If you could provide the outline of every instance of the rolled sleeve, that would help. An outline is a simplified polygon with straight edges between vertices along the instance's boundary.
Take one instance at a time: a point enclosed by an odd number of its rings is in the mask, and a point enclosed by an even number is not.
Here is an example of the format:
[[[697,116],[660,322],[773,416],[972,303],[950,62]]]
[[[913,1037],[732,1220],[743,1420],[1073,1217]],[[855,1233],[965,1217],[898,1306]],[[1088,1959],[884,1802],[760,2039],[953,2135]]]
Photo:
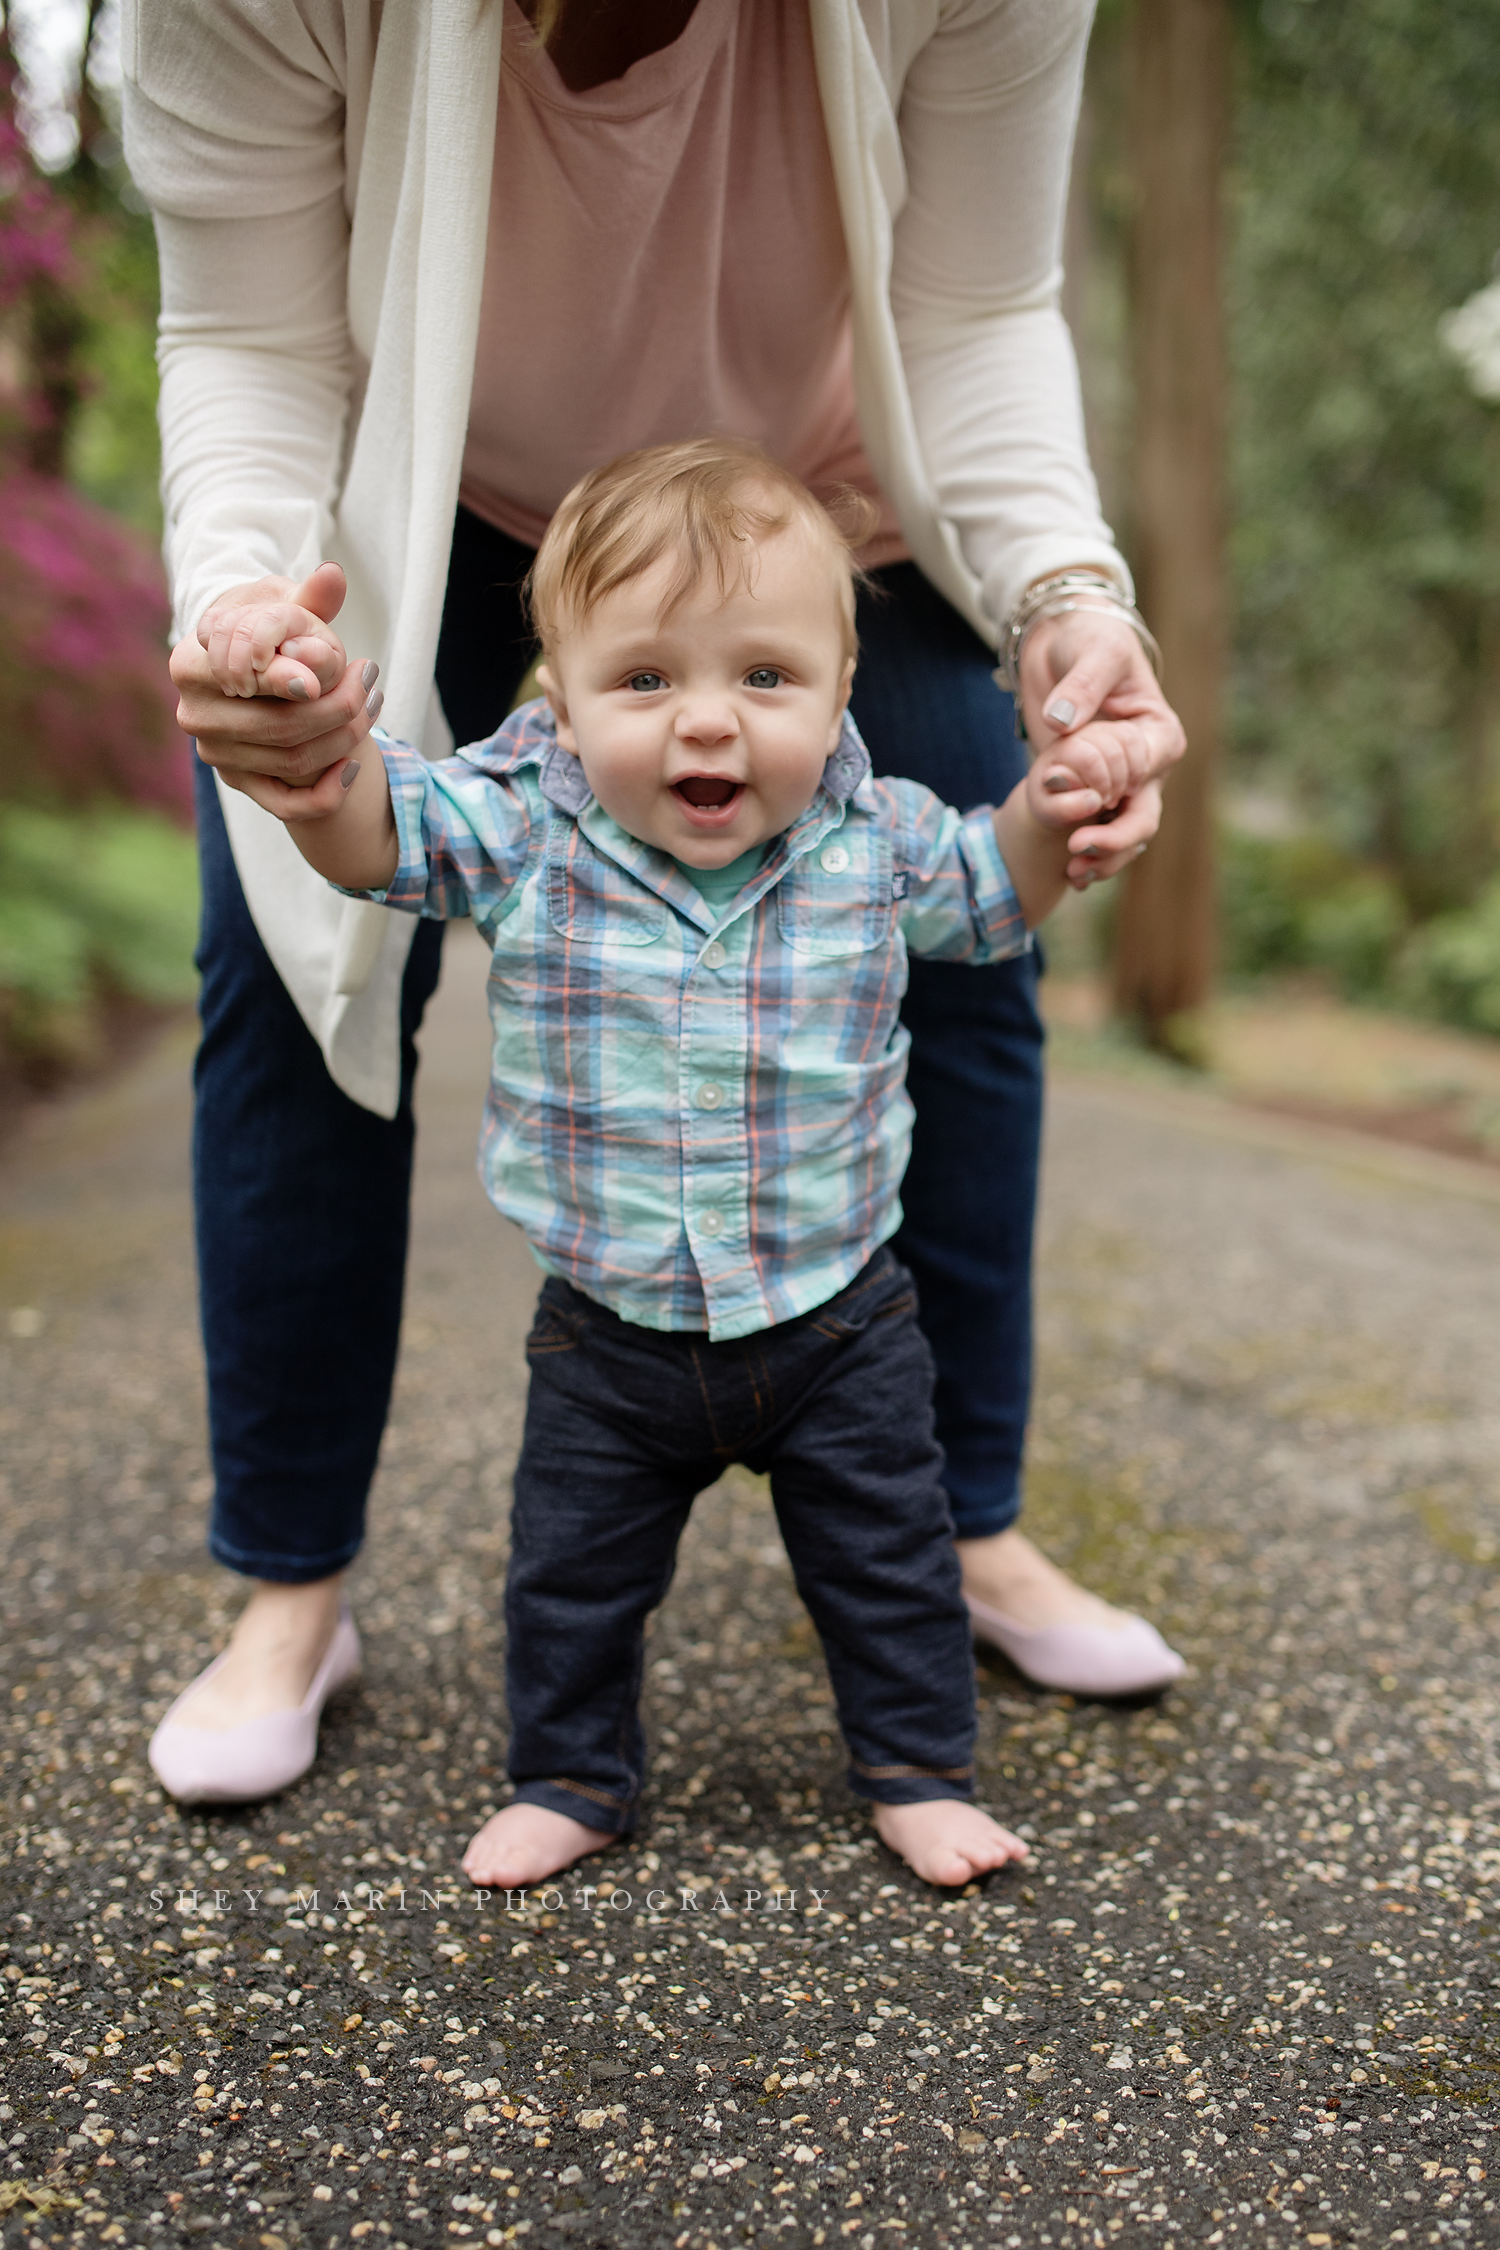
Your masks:
[[[351,894],[430,919],[472,918],[482,931],[494,925],[529,863],[536,826],[531,777],[525,773],[500,778],[482,773],[461,758],[429,763],[413,747],[376,736],[387,772],[398,843],[398,866],[385,889]]]
[[[969,904],[977,944],[970,958],[977,962],[989,962],[1021,955],[1033,944],[1009,873],[999,847],[993,807],[982,807],[962,817],[957,846],[969,876]]]
[[[894,832],[895,875],[902,933],[911,954],[980,965],[1025,953],[1032,942],[995,834],[993,808],[983,807],[963,816],[917,783],[883,780],[867,785],[887,800],[887,815]]]

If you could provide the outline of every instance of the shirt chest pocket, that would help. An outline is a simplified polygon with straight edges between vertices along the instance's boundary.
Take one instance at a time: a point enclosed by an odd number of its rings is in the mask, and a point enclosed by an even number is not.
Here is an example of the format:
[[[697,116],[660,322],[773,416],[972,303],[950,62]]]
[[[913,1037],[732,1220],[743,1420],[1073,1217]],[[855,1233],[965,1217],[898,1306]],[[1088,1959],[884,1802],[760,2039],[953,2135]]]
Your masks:
[[[645,947],[663,936],[667,925],[667,908],[642,887],[622,868],[597,850],[576,829],[555,827],[548,841],[544,871],[548,918],[553,928],[568,939],[604,950]]]
[[[832,959],[868,951],[889,941],[893,917],[893,860],[890,840],[876,835],[837,833],[802,858],[777,887],[777,905],[781,938],[794,953]]]

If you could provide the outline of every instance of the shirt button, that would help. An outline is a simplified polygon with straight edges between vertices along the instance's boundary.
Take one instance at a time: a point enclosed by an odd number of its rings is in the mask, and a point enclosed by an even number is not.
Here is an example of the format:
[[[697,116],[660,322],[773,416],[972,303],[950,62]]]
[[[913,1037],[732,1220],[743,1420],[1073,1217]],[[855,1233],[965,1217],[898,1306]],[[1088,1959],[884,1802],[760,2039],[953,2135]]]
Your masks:
[[[717,970],[723,967],[728,957],[726,947],[717,940],[713,940],[705,948],[701,957],[703,965],[710,970]]]
[[[701,1110],[712,1111],[721,1107],[725,1099],[725,1089],[716,1082],[705,1082],[698,1090],[695,1098],[696,1104]]]
[[[846,871],[851,863],[850,853],[844,845],[835,843],[825,847],[820,855],[820,864],[824,871],[832,875],[840,874]]]
[[[711,1239],[719,1236],[723,1229],[724,1222],[722,1214],[714,1209],[702,1213],[699,1222],[699,1230],[702,1235]]]

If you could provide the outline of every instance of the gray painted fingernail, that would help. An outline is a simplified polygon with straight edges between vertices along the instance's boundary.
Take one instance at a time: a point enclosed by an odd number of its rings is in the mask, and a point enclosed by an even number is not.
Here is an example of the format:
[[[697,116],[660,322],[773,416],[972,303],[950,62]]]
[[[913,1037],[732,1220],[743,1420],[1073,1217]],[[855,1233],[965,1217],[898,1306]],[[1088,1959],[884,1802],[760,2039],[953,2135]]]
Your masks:
[[[1047,793],[1056,794],[1066,793],[1077,787],[1076,777],[1064,769],[1055,769],[1043,777],[1042,786]]]
[[[371,720],[377,718],[383,706],[384,698],[383,691],[375,689],[366,700],[365,709]]]
[[[1044,710],[1044,717],[1050,722],[1059,727],[1064,728],[1071,726],[1076,716],[1076,707],[1068,698],[1058,698]]]
[[[363,666],[361,675],[362,685],[367,691],[373,689],[378,678],[380,667],[375,661],[370,660]]]
[[[294,678],[288,682],[285,692],[289,699],[303,701],[308,700],[308,693],[305,683],[299,678]]]
[[[361,769],[359,761],[351,759],[346,762],[341,774],[340,779],[342,789],[349,790]]]

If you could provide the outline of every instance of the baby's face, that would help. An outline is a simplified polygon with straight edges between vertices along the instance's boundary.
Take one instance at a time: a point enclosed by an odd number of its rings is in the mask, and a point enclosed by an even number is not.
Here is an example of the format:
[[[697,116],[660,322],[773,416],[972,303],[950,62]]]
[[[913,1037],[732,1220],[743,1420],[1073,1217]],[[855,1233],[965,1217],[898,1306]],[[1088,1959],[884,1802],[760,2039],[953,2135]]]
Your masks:
[[[725,600],[712,573],[661,623],[658,613],[678,567],[673,556],[611,593],[581,622],[565,631],[540,678],[556,713],[560,743],[578,757],[598,803],[629,833],[694,867],[716,869],[786,829],[813,800],[827,759],[837,744],[854,665],[844,652],[837,580],[827,554],[795,524],[758,545],[752,587],[739,587]]]

